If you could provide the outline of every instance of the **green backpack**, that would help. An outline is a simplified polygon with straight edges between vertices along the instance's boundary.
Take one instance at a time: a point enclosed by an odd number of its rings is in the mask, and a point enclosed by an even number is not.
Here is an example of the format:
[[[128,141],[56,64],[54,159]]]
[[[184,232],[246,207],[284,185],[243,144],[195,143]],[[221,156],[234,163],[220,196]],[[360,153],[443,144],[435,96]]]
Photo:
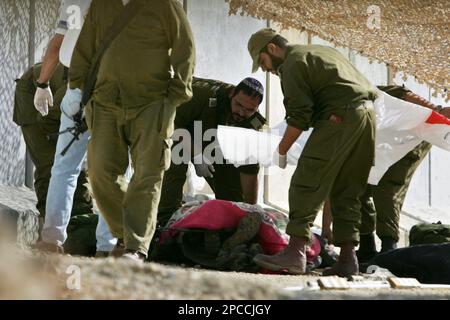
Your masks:
[[[409,238],[410,245],[428,244],[437,243],[441,243],[450,242],[450,225],[444,224],[443,225],[440,221],[436,223],[424,223],[418,224],[412,227],[410,231]]]

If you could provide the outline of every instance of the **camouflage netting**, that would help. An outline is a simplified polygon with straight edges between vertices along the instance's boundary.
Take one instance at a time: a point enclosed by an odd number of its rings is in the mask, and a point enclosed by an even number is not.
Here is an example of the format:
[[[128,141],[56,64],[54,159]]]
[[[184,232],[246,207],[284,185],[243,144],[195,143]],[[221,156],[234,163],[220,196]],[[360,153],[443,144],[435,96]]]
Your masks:
[[[450,18],[450,1],[446,0],[304,0],[224,0],[230,4],[230,14],[248,15],[261,19],[265,19],[279,23],[284,28],[293,28],[306,31],[311,34],[316,35],[335,44],[355,50],[372,59],[382,61],[388,64],[393,72],[403,71],[405,74],[414,76],[419,83],[425,83],[434,89],[434,96],[443,95],[449,100],[450,96],[448,92],[450,69],[450,52],[449,48],[450,34],[449,30]]]

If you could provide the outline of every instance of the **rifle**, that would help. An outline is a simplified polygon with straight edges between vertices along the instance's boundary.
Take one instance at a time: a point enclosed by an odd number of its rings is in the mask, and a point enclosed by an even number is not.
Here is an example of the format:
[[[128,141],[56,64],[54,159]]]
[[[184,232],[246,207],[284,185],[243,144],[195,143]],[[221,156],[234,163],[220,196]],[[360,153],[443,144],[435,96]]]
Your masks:
[[[75,115],[71,116],[75,126],[66,128],[65,130],[47,135],[48,140],[52,140],[56,137],[62,134],[70,132],[73,136],[73,137],[66,147],[65,147],[61,153],[62,157],[66,154],[68,150],[76,140],[79,140],[80,135],[81,135],[88,130],[87,123],[86,124],[85,118],[83,115],[83,110],[80,105],[80,109]]]
[[[116,19],[93,57],[93,63],[92,63],[84,83],[84,90],[82,95],[82,99],[80,103],[80,109],[76,114],[71,117],[74,122],[74,126],[57,133],[57,135],[69,132],[74,136],[61,153],[62,157],[66,154],[68,150],[75,141],[79,139],[82,134],[88,130],[84,115],[84,108],[88,102],[90,100],[96,84],[98,71],[102,57],[111,43],[121,32],[131,20],[140,10],[144,3],[136,0],[130,2]],[[47,139],[51,139],[51,135],[49,135]]]

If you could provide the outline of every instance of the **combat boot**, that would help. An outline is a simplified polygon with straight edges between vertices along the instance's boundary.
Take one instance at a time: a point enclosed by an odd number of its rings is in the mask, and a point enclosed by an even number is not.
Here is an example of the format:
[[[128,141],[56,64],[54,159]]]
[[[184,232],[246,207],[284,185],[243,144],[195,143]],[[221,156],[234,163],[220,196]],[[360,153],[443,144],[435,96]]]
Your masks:
[[[117,243],[109,254],[109,256],[116,258],[118,258],[122,256],[125,252],[125,245],[123,239],[119,239],[121,238],[117,239]]]
[[[359,262],[364,263],[370,260],[375,257],[378,252],[376,250],[375,237],[374,233],[372,233],[368,235],[360,235],[360,240],[359,249],[356,253]]]
[[[306,252],[306,245],[308,241],[306,238],[292,236],[287,247],[282,251],[274,255],[267,255],[259,254],[254,257],[253,261],[258,265],[264,268],[274,271],[285,271],[291,274],[295,274],[297,275],[306,273],[306,264],[307,260],[305,250]]]
[[[388,237],[380,237],[382,244],[381,251],[382,253],[387,252],[392,250],[397,249],[397,241],[392,237],[386,236]]]

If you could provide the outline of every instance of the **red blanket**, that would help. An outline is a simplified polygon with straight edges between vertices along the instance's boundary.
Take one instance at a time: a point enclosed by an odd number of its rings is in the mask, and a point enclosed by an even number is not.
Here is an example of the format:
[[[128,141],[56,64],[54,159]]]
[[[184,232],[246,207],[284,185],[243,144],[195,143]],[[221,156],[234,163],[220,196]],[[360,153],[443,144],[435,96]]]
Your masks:
[[[285,232],[288,219],[284,213],[271,209],[264,209],[257,205],[252,205],[221,200],[208,200],[210,201],[195,202],[189,203],[176,211],[166,226],[167,230],[161,233],[160,241],[164,242],[167,237],[173,237],[177,235],[179,229],[189,229],[194,228],[212,230],[219,230],[237,227],[241,218],[251,212],[258,212],[262,218],[262,222],[258,234],[258,241],[266,254],[275,254],[284,249],[288,245],[289,237]],[[320,253],[320,242],[317,236],[313,235],[312,243],[307,249],[307,257],[308,261],[313,261]]]

